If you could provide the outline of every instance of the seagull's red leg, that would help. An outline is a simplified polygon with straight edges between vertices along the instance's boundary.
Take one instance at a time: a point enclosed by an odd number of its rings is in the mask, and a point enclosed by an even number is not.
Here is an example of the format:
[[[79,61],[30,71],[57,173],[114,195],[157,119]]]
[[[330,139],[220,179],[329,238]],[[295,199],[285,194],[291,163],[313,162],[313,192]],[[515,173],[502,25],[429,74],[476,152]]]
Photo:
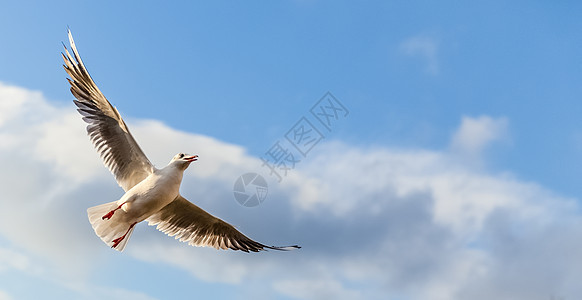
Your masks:
[[[119,244],[126,236],[129,232],[137,223],[138,222],[133,222],[135,223],[131,224],[129,228],[124,235],[114,240],[113,241],[114,245],[113,243],[112,248],[116,248]]]
[[[114,212],[120,209],[121,209],[121,207],[125,204],[127,203],[125,202],[124,202],[115,209],[111,211],[102,217],[102,220],[109,219],[113,216]]]

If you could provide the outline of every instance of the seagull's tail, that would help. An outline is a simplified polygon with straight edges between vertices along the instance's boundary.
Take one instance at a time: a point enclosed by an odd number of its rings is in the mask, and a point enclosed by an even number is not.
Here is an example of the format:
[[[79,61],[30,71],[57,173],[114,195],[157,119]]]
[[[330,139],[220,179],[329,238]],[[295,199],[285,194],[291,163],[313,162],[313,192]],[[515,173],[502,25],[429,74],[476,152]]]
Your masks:
[[[107,203],[88,208],[87,211],[89,220],[95,232],[101,239],[104,242],[109,246],[119,251],[123,251],[133,231],[135,224],[130,224],[124,220],[125,211],[121,209],[118,209],[117,201]]]

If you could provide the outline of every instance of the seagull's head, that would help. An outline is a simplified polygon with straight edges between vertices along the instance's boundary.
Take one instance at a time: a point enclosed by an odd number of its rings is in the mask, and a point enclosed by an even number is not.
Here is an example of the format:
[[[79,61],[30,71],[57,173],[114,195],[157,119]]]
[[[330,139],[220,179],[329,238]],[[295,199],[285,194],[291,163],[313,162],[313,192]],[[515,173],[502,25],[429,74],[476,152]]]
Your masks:
[[[174,156],[170,162],[170,164],[174,164],[178,166],[183,169],[185,169],[189,166],[191,162],[196,161],[198,157],[198,155],[191,155],[183,153],[178,153],[178,154]]]

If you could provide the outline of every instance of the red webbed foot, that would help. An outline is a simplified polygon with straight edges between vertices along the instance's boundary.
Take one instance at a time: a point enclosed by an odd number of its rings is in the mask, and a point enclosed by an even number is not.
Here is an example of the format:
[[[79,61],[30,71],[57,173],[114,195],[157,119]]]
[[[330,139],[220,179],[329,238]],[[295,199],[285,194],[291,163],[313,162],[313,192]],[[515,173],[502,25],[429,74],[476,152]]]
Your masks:
[[[113,244],[114,243],[111,247],[112,248],[116,248],[124,239],[130,231],[137,223],[138,222],[131,224],[130,226],[124,235],[120,237],[113,240]]]
[[[115,209],[106,214],[102,217],[102,220],[106,220],[107,218],[107,220],[111,219],[111,218],[117,210],[121,209],[121,207],[127,202],[124,202],[124,203],[120,205]]]

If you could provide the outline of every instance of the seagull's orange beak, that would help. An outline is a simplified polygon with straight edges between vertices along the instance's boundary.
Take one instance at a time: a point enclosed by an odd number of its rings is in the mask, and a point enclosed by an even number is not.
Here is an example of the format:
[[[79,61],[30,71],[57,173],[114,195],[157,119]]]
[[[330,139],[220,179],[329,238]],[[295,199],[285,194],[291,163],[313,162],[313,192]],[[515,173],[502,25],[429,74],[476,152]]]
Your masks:
[[[187,160],[189,162],[197,161],[198,155],[192,155],[194,156],[186,157],[185,156],[185,160]]]

